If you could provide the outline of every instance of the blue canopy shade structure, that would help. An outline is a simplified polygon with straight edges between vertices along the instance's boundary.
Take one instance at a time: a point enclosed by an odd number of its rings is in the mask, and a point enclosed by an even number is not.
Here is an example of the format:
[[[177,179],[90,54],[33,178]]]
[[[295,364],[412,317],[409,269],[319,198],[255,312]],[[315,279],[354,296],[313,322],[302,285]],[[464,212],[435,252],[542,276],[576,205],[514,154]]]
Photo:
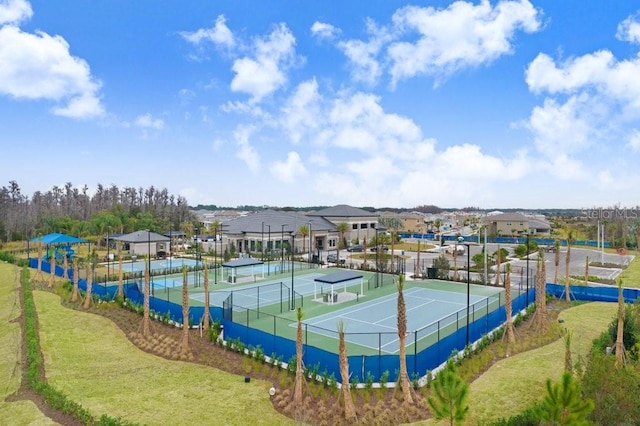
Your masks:
[[[51,233],[46,235],[38,237],[32,238],[30,241],[31,243],[36,242],[41,242],[45,244],[69,244],[84,243],[88,243],[88,241],[83,239],[68,235],[59,233]]]

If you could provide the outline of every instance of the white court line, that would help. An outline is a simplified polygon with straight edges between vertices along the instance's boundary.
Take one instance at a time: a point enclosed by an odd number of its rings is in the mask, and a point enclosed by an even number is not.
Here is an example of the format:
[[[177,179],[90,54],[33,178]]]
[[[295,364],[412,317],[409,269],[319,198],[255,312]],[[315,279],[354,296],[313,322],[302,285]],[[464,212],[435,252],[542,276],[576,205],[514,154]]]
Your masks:
[[[435,300],[431,299],[429,302],[421,304],[417,306],[406,310],[407,313],[415,309],[423,307],[435,302]],[[377,321],[372,324],[374,324],[378,325],[379,322],[383,322],[387,320],[392,318],[397,317],[397,312],[396,314],[388,316]]]

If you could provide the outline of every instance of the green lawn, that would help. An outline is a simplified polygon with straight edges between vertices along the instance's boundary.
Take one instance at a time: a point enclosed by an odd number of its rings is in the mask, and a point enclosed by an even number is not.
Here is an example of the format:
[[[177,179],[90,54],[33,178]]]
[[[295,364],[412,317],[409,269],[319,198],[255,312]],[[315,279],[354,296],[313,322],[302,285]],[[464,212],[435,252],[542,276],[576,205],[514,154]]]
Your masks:
[[[471,384],[469,395],[469,416],[466,423],[471,425],[514,415],[542,399],[546,392],[545,384],[547,379],[559,380],[564,367],[564,343],[562,339],[550,344],[503,360],[495,364],[486,372]],[[595,302],[574,307],[563,311],[560,316],[566,328],[574,332],[572,345],[573,361],[585,356],[591,346],[591,342],[603,331],[612,320],[617,308],[617,304]],[[431,425],[442,424],[432,420],[420,424]]]
[[[620,274],[619,278],[623,280],[623,285],[626,287],[640,288],[640,260],[638,256],[638,252],[634,251],[631,251],[628,253],[636,256],[631,262],[627,268]]]
[[[5,402],[5,398],[16,391],[20,386],[21,381],[20,358],[20,346],[21,332],[19,323],[9,323],[21,314],[18,296],[19,281],[16,274],[17,268],[5,263],[0,263],[0,316],[2,323],[0,327],[0,424],[5,425],[13,424],[46,425],[57,424],[43,415],[37,407],[30,401]]]
[[[143,352],[136,348],[110,320],[95,315],[74,311],[61,307],[59,297],[45,292],[34,292],[41,331],[41,341],[48,381],[53,385],[96,415],[106,413],[112,416],[150,425],[179,424],[242,424],[273,425],[292,424],[291,420],[277,413],[269,402],[268,390],[271,384],[255,380],[245,384],[242,377],[208,367],[163,359]]]

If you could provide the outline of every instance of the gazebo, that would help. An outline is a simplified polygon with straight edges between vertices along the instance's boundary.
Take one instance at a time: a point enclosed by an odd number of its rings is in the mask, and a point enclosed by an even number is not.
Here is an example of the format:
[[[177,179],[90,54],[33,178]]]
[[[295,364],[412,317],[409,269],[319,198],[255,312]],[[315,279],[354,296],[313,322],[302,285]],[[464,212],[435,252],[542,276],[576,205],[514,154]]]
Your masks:
[[[224,279],[224,268],[230,269],[227,274],[229,283],[236,283],[238,275],[238,271],[244,268],[250,269],[251,272],[250,275],[242,275],[245,277],[249,278],[254,282],[256,278],[255,273],[255,266],[259,265],[263,265],[264,262],[253,258],[248,257],[246,258],[242,258],[226,262],[222,264],[223,270],[223,281]],[[264,268],[262,271],[262,278],[264,278]]]

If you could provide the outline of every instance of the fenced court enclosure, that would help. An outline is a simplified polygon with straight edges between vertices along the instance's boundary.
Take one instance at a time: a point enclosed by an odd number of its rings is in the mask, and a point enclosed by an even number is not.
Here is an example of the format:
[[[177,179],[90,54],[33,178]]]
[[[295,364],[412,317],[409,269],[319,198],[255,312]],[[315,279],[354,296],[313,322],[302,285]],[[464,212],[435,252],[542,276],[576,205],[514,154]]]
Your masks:
[[[295,354],[296,308],[303,308],[304,364],[308,366],[318,365],[329,374],[339,375],[337,324],[344,322],[350,368],[362,383],[371,375],[376,381],[386,372],[390,381],[394,380],[398,366],[399,341],[397,331],[397,276],[367,271],[310,267],[308,263],[279,262],[280,270],[270,267],[264,280],[253,272],[252,283],[230,283],[222,278],[221,268],[209,265],[209,313],[223,323],[225,340],[239,339],[248,347],[260,347],[264,353],[289,361]],[[434,280],[406,281],[404,289],[408,326],[405,339],[409,374],[422,376],[445,361],[454,350],[459,350],[502,324],[505,318],[503,288]],[[181,274],[153,275],[150,308],[157,314],[169,316],[176,321],[182,322],[181,294],[183,278]],[[204,314],[204,271],[196,269],[189,272],[187,278],[190,304],[188,321],[197,326]],[[125,294],[131,303],[143,303],[143,282],[136,278],[127,280]],[[513,287],[513,309],[516,313],[534,300],[534,290],[520,292]],[[117,291],[117,282],[112,285],[94,286],[94,294],[112,299]],[[250,267],[263,269],[265,265],[257,264]],[[48,272],[49,265],[44,262],[43,271]],[[56,266],[56,274],[62,276],[62,271]]]

